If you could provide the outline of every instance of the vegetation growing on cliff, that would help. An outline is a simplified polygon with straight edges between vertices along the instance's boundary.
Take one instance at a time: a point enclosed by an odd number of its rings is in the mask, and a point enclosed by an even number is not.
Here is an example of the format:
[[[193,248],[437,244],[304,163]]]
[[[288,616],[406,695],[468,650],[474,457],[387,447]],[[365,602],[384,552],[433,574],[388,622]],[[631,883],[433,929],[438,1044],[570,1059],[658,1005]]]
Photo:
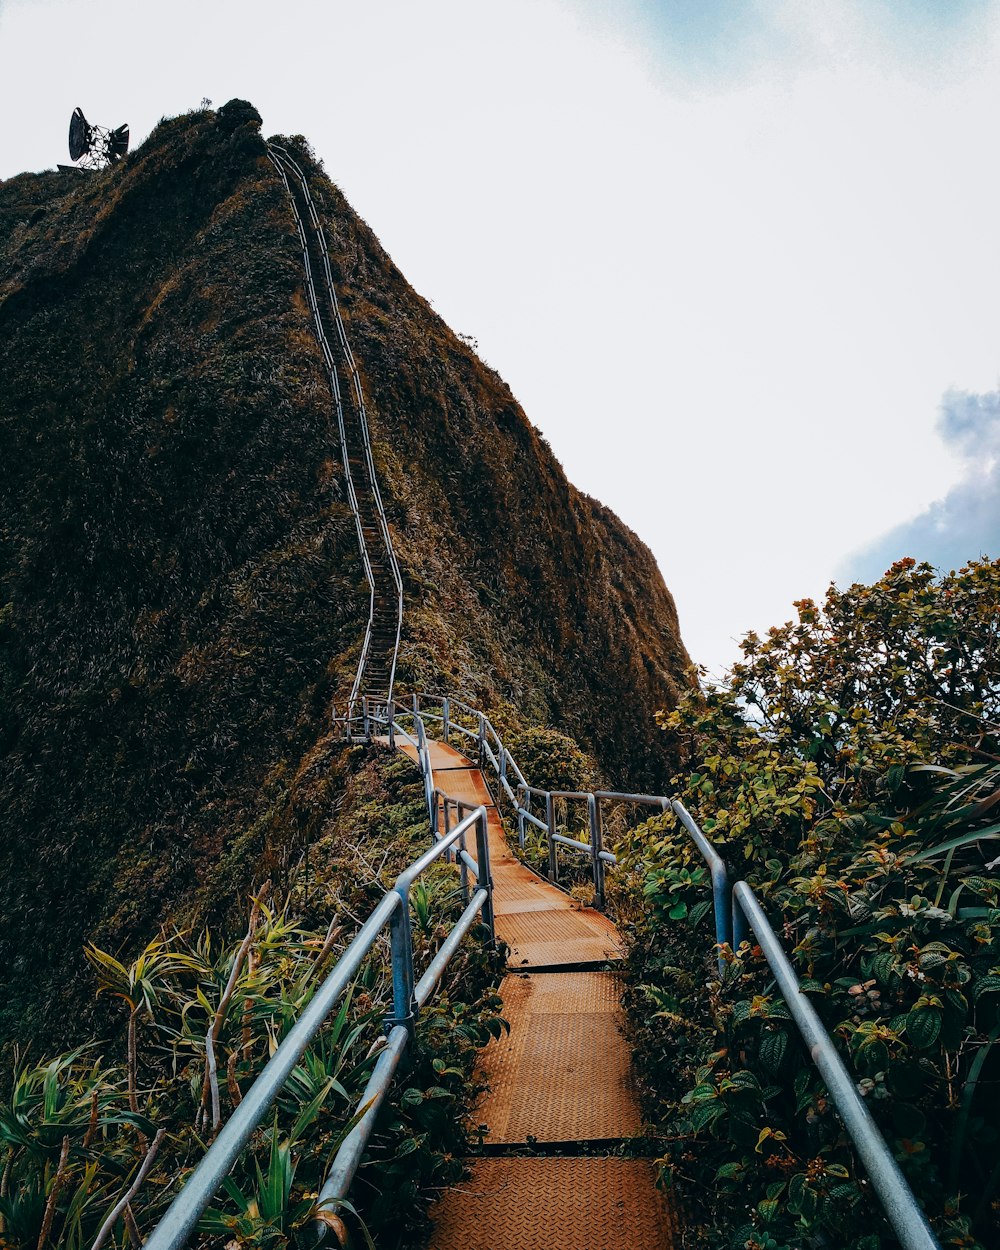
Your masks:
[[[140,149],[100,175],[27,174],[0,184],[0,685],[0,957],[10,976],[0,1015],[0,1041],[28,1037],[71,1043],[92,1033],[90,996],[79,953],[88,939],[112,951],[135,950],[166,925],[239,927],[249,892],[266,877],[282,884],[341,802],[350,769],[328,741],[330,703],[350,685],[363,631],[368,599],[345,495],[328,389],[304,294],[299,240],[251,105],[237,101],[163,122]],[[487,708],[515,701],[528,723],[559,726],[581,740],[611,776],[665,771],[651,718],[687,681],[673,605],[649,553],[610,513],[574,490],[506,387],[413,291],[298,138],[286,141],[306,168],[329,242],[348,333],[364,379],[381,483],[408,590],[400,683],[458,689]]]
[[[802,600],[796,621],[743,641],[744,658],[725,684],[688,696],[661,722],[686,761],[677,789],[732,868],[755,886],[798,969],[807,993],[859,1078],[859,1087],[945,1246],[990,1247],[1000,1238],[997,1114],[1000,1083],[1000,881],[996,863],[1000,823],[1000,562],[978,561],[937,581],[930,567],[906,559],[871,587],[832,588],[823,607]],[[756,947],[729,954],[721,984],[713,972],[707,873],[684,832],[667,816],[651,821],[625,841],[621,905],[634,920],[630,1001],[648,1090],[666,1138],[662,1167],[701,1212],[690,1241],[718,1247],[789,1250],[832,1242],[858,1250],[894,1245],[824,1089],[805,1053]]]

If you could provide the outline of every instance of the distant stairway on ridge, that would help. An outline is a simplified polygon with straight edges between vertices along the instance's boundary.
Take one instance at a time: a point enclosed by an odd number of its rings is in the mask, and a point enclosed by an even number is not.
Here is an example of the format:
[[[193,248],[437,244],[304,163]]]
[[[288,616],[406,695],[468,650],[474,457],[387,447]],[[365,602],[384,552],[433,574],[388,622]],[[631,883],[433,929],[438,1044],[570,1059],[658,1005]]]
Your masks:
[[[359,547],[370,597],[369,617],[347,711],[350,718],[361,690],[379,700],[391,700],[403,613],[402,582],[379,490],[373,459],[361,380],[349,346],[334,287],[325,237],[302,170],[284,148],[271,144],[267,150],[288,193],[302,245],[306,291],[313,314],[317,338],[325,358],[335,407],[347,492],[357,526]]]

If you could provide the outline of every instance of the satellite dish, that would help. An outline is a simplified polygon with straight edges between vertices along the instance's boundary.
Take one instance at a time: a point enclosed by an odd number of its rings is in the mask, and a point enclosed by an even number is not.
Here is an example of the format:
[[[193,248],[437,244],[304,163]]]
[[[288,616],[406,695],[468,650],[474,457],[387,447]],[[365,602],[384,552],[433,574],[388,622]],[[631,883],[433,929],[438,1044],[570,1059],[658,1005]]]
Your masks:
[[[78,106],[72,114],[69,131],[69,150],[71,159],[77,161],[88,151],[90,142],[90,128],[80,108]]]
[[[71,160],[78,162],[78,168],[102,169],[118,161],[127,153],[129,144],[129,128],[126,123],[112,131],[106,128],[88,123],[81,109],[77,107],[72,114],[69,131],[69,148]]]

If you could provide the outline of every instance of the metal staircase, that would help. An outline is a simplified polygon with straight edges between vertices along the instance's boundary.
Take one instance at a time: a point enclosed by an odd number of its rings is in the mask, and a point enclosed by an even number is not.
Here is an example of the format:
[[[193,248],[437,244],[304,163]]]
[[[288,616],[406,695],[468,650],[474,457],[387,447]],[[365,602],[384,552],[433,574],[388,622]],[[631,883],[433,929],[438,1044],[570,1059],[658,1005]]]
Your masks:
[[[528,823],[544,831],[552,861],[560,851],[589,856],[597,880],[616,856],[601,846],[602,809],[611,802],[673,809],[712,869],[716,930],[721,945],[734,948],[753,933],[903,1250],[941,1250],[927,1221],[827,1031],[800,985],[793,966],[748,883],[732,881],[720,856],[679,801],[668,797],[604,792],[569,796],[586,803],[592,815],[592,843],[559,835],[552,819],[554,792],[533,790],[487,716],[455,699],[416,694],[409,705],[385,706],[381,698],[363,698],[358,716],[372,741],[405,750],[418,765],[423,780],[432,844],[377,906],[242,1101],[147,1242],[149,1250],[181,1250],[227,1172],[265,1116],[296,1063],[383,930],[390,927],[395,1009],[386,1023],[387,1039],[359,1107],[360,1118],[333,1160],[317,1206],[333,1209],[348,1193],[383,1102],[412,1035],[420,1008],[430,997],[461,942],[481,916],[490,942],[498,935],[512,947],[512,972],[558,972],[546,958],[554,940],[564,953],[569,942],[582,941],[571,962],[593,968],[615,958],[612,934],[577,911],[585,931],[571,936],[565,930],[565,917],[554,917],[561,932],[526,932],[518,927],[518,915],[539,915],[538,899],[525,904],[519,866],[504,854],[499,813],[504,806],[517,827]],[[526,1217],[516,1186],[537,1187],[539,1204],[564,1198],[577,1182],[532,1159],[510,1159],[510,1174],[497,1179],[492,1165],[468,1191],[478,1202],[442,1208],[441,1241],[431,1250],[481,1250],[468,1230],[493,1230],[495,1220],[512,1233],[516,1214],[525,1239],[504,1238],[507,1250],[561,1250],[564,1244],[545,1223]],[[449,853],[460,865],[466,909],[432,963],[418,979],[409,935],[409,888],[434,860]],[[482,770],[446,766],[447,793],[436,785],[432,729],[447,749],[452,736],[466,739]],[[655,1237],[645,1225],[638,1245],[668,1247],[671,1239],[670,1214],[653,1210]],[[592,1217],[615,1226],[616,1213],[588,1212],[577,1203],[558,1226],[567,1230]],[[636,1200],[635,1178],[614,1177],[616,1201],[623,1211]],[[495,872],[512,875],[512,887],[494,895]],[[532,793],[545,801],[545,820],[531,813]],[[328,1226],[320,1220],[316,1230],[317,1242],[328,1236]],[[498,1192],[505,1194],[501,1209],[489,1204]],[[496,803],[484,784],[491,772]],[[465,843],[474,836],[477,853],[471,854]],[[607,1070],[586,1079],[606,1080]]]
[[[466,936],[478,926],[490,943],[499,935],[511,949],[511,973],[503,992],[512,1018],[523,1018],[506,1051],[493,1051],[493,1100],[485,1107],[500,1154],[478,1162],[469,1185],[443,1195],[433,1250],[575,1250],[581,1246],[668,1248],[674,1239],[671,1214],[659,1203],[649,1160],[621,1158],[524,1157],[520,1137],[556,1144],[631,1140],[639,1130],[638,1108],[627,1099],[627,1061],[612,1061],[617,1004],[613,973],[605,969],[620,954],[615,926],[597,909],[577,909],[549,883],[558,881],[560,853],[588,856],[597,902],[602,905],[605,873],[616,857],[603,846],[603,812],[610,803],[674,811],[710,869],[719,957],[754,935],[904,1250],[940,1250],[930,1228],[825,1028],[800,986],[793,966],[749,885],[731,881],[724,861],[679,801],[666,796],[545,791],[531,786],[486,715],[454,698],[417,693],[406,705],[392,698],[403,608],[402,584],[375,475],[361,385],[338,308],[325,239],[303,172],[285,149],[271,145],[268,152],[290,197],[302,246],[306,287],[335,405],[346,483],[370,597],[369,615],[353,687],[340,723],[346,738],[401,748],[419,765],[424,788],[431,844],[382,898],[233,1113],[146,1243],[150,1250],[181,1250],[235,1161],[263,1121],[289,1075],[383,933],[390,934],[394,1010],[353,1126],[333,1159],[317,1199],[316,1243],[330,1234],[329,1218],[347,1196],[376,1120],[425,1005]],[[459,867],[464,910],[426,970],[414,968],[409,890],[440,857],[452,858]],[[533,874],[506,848],[502,812],[523,843],[527,829],[537,829],[546,840],[549,884]],[[589,832],[574,839],[557,830],[556,804],[585,804]],[[568,1052],[563,1034],[573,1027],[584,1041]],[[587,1065],[574,1064],[575,1053],[587,1055]]]
[[[392,696],[403,615],[402,581],[378,484],[360,375],[350,348],[333,281],[326,239],[303,171],[286,149],[271,143],[267,150],[288,194],[301,243],[306,294],[313,314],[315,331],[326,365],[335,409],[347,495],[355,520],[360,553],[369,593],[369,614],[356,672],[344,716],[333,719],[349,726],[362,689],[385,706]]]

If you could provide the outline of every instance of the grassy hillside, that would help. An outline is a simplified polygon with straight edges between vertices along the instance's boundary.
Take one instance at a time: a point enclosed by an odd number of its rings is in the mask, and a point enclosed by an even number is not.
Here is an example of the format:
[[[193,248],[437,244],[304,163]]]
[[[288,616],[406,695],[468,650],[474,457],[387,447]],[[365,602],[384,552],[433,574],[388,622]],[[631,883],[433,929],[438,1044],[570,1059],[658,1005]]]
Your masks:
[[[252,884],[284,873],[334,817],[350,766],[327,741],[329,706],[354,671],[367,603],[329,415],[329,395],[302,288],[299,245],[283,190],[267,160],[255,110],[236,100],[222,109],[168,120],[118,167],[97,175],[26,174],[0,184],[0,645],[0,957],[9,971],[0,1033],[71,1039],[90,981],[80,976],[82,941],[94,935],[109,949],[133,950],[167,920],[183,925],[236,917]],[[451,687],[491,708],[520,704],[528,720],[564,728],[595,754],[610,779],[653,785],[669,772],[669,758],[652,730],[654,709],[675,704],[687,662],[670,597],[646,548],[604,508],[576,492],[505,386],[408,286],[365,225],[294,139],[324,217],[349,334],[366,384],[378,465],[408,591],[400,683]]]

